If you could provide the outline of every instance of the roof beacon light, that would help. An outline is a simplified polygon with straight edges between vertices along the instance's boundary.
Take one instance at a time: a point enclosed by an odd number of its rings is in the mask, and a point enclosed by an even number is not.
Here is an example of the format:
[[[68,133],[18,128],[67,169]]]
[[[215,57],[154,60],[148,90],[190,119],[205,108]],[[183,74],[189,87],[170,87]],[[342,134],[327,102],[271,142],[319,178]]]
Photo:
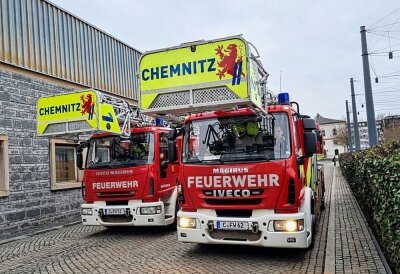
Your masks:
[[[286,93],[279,93],[278,96],[278,104],[283,105],[290,105],[290,103],[289,94],[285,92]]]
[[[162,118],[157,118],[155,119],[156,125],[157,126],[163,126],[164,124],[164,122]]]

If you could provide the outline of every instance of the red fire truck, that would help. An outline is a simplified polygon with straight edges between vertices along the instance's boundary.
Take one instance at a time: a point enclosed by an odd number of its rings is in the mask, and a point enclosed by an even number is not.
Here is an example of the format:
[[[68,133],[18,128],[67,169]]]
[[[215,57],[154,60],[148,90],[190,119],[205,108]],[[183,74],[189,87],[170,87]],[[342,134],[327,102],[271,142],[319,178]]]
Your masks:
[[[217,111],[191,115],[186,118],[182,132],[182,161],[178,189],[180,208],[178,215],[178,240],[185,242],[221,244],[243,244],[273,247],[304,248],[311,246],[315,232],[316,222],[320,214],[322,191],[316,159],[316,148],[315,121],[307,116],[302,115],[287,102],[268,106],[268,115],[262,116],[247,108],[231,111]],[[173,151],[170,160],[175,160]]]
[[[278,103],[267,103],[266,81],[268,74],[260,62],[257,49],[254,54],[250,48],[255,46],[238,36],[214,40],[186,43],[179,46],[145,53],[140,61],[141,106],[142,112],[154,116],[186,116],[180,129],[171,131],[169,137],[169,162],[174,163],[180,157],[180,170],[178,182],[178,197],[180,208],[178,215],[178,241],[217,244],[240,244],[292,248],[309,248],[312,243],[321,206],[322,192],[316,158],[317,150],[315,128],[315,121],[307,116],[300,114],[298,104],[291,104],[287,94],[279,95]],[[177,135],[179,140],[177,153],[176,146]]]
[[[176,183],[178,172],[178,167],[172,164],[168,165],[166,161],[168,152],[167,142],[168,128],[146,126],[131,129],[131,134],[129,138],[106,134],[93,135],[86,143],[88,150],[83,180],[83,198],[85,202],[81,205],[83,225],[124,226],[164,226],[174,223],[176,213],[177,199]]]
[[[77,149],[77,164],[79,169],[84,168],[82,194],[84,202],[81,206],[82,225],[100,225],[108,227],[123,226],[163,226],[172,224],[176,221],[177,201],[177,189],[178,165],[167,163],[168,151],[168,133],[171,129],[161,126],[156,126],[143,119],[136,109],[123,100],[97,91],[91,90],[41,98],[38,102],[38,134],[44,136],[61,136],[71,139],[83,134],[92,134],[89,139],[80,143]]]

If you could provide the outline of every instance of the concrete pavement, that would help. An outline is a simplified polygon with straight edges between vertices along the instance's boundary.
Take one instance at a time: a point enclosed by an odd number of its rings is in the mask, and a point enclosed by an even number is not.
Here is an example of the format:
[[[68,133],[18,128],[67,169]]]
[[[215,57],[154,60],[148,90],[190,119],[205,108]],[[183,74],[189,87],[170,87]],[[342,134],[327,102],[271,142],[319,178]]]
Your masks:
[[[99,227],[85,227],[80,224],[62,228],[0,244],[0,273],[166,273],[231,273],[235,272],[262,273],[386,273],[385,262],[379,255],[379,250],[375,244],[361,212],[339,169],[335,171],[331,162],[325,165],[326,189],[326,209],[322,214],[318,227],[315,244],[312,250],[294,250],[259,248],[242,246],[220,246],[178,243],[176,233],[173,229],[157,228],[137,228],[121,229],[114,231]]]

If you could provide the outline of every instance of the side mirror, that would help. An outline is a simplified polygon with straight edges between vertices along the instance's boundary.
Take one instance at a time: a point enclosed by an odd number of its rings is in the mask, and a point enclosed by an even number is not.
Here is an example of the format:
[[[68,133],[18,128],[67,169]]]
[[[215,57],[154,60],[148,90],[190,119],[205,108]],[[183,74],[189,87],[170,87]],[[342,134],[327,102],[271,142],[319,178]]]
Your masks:
[[[82,153],[84,149],[85,148],[89,147],[89,145],[90,141],[88,140],[83,142],[82,142],[77,146],[77,150],[76,154],[77,158],[76,164],[77,168],[81,170],[83,166],[83,157]]]
[[[169,140],[168,143],[168,162],[173,163],[177,160],[177,155],[176,140]]]
[[[313,154],[317,153],[317,141],[316,134],[313,132],[305,132],[304,135],[304,145],[305,153],[307,157],[311,157]]]
[[[175,140],[177,137],[178,133],[176,128],[173,129],[168,132],[168,140]]]
[[[304,118],[303,121],[303,127],[305,131],[311,131],[316,129],[316,124],[314,119],[308,118]]]
[[[77,168],[81,170],[83,165],[83,158],[82,151],[78,150],[76,156],[77,156],[77,160],[76,162]]]

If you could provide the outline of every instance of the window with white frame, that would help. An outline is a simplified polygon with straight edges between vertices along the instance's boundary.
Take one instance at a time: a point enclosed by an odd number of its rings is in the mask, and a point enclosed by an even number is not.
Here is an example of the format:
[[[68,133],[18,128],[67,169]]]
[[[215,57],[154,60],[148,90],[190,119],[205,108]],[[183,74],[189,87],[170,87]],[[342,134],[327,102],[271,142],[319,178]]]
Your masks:
[[[50,163],[51,185],[51,189],[55,190],[73,188],[78,188],[82,186],[80,175],[79,171],[76,164],[76,152],[77,144],[75,143],[60,139],[50,139]]]
[[[8,143],[8,136],[4,135],[0,135],[0,197],[2,197],[9,196],[10,192],[9,191],[9,164]]]

